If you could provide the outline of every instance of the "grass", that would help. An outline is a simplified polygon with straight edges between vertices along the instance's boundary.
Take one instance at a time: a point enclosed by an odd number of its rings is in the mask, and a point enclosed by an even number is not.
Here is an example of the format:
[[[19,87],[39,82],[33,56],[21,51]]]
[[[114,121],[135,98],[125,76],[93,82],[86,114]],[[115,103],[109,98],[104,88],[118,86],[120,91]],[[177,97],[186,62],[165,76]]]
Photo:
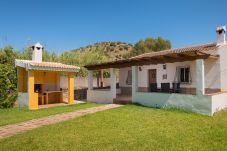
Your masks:
[[[0,126],[16,123],[33,119],[47,116],[65,112],[69,112],[74,111],[80,109],[88,108],[97,106],[100,104],[90,103],[82,103],[84,104],[79,104],[63,106],[53,107],[45,109],[33,110],[34,111],[29,110],[26,108],[16,108],[4,109],[0,109]]]
[[[0,150],[48,150],[95,150],[136,150],[134,151],[143,150],[170,150],[174,151],[181,150],[185,151],[190,150],[198,150],[207,151],[212,150],[217,151],[227,150],[227,111],[223,111],[212,117],[205,116],[192,113],[183,112],[178,110],[153,109],[134,105],[127,105],[119,108],[96,113],[60,123],[39,128],[4,139],[0,140]]]

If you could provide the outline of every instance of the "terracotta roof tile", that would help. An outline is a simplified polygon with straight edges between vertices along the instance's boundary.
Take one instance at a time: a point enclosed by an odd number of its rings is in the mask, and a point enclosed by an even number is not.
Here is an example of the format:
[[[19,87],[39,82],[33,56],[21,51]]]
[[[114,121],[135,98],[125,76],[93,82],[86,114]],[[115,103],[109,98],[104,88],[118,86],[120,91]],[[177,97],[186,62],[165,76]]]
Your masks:
[[[80,68],[76,66],[63,64],[62,63],[46,62],[38,62],[30,60],[20,60],[16,59],[15,61],[15,65],[18,66],[24,67],[28,69],[41,70],[41,69],[44,70],[61,71],[75,71],[75,72],[79,70]]]
[[[142,58],[146,57],[163,56],[171,54],[177,54],[191,52],[199,52],[209,54],[213,54],[213,56],[216,52],[216,47],[217,49],[216,43],[210,43],[212,44],[208,44],[193,46],[189,47],[181,48],[166,50],[155,52],[146,53],[130,58],[131,59]]]

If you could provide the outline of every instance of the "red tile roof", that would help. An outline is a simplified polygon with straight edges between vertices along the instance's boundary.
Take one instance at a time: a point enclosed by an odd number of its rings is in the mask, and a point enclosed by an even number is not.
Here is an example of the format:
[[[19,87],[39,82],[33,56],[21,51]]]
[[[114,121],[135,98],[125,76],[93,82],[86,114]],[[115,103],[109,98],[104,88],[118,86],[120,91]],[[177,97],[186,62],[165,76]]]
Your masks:
[[[38,62],[30,60],[20,60],[16,59],[15,61],[15,65],[18,66],[23,67],[27,69],[40,70],[46,70],[57,71],[74,72],[78,72],[80,68],[76,66],[63,64],[62,63],[46,62]]]
[[[130,58],[131,59],[141,58],[148,57],[163,56],[171,54],[178,54],[190,52],[194,52],[208,54],[215,55],[216,53],[216,47],[217,49],[216,43],[210,43],[212,44],[207,44],[194,46],[182,48],[172,49],[166,50],[155,52],[146,53]]]

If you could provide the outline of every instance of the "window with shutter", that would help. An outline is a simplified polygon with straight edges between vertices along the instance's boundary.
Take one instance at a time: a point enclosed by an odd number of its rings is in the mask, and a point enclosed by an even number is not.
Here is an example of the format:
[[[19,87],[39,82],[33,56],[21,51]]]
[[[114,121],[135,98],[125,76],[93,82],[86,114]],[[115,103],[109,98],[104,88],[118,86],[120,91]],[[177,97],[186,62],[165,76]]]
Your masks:
[[[179,70],[178,76],[180,81],[178,82],[185,83],[191,83],[192,79],[191,81],[190,68],[191,67],[186,66],[188,67],[179,67],[178,66]]]
[[[127,77],[126,82],[127,85],[131,85],[132,83],[132,70],[129,70],[128,73]]]

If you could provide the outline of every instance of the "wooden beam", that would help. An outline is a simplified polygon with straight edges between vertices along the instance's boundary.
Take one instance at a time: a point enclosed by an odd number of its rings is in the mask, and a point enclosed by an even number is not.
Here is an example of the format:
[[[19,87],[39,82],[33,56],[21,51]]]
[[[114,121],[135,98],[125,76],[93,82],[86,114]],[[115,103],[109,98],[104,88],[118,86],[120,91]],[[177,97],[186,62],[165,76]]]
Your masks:
[[[101,80],[101,88],[103,88],[103,75],[104,73],[102,68],[100,72],[101,76],[100,74],[101,78],[100,76]]]
[[[170,55],[161,56],[157,56],[149,58],[134,59],[122,60],[118,62],[119,61],[104,64],[96,65],[86,66],[87,69],[92,70],[104,69],[113,68],[121,68],[135,66],[147,65],[154,64],[159,64],[172,63],[177,62],[192,61],[198,59],[206,59],[210,57],[211,56],[207,54],[199,55],[194,54],[194,57],[193,55],[181,54],[168,54]]]

